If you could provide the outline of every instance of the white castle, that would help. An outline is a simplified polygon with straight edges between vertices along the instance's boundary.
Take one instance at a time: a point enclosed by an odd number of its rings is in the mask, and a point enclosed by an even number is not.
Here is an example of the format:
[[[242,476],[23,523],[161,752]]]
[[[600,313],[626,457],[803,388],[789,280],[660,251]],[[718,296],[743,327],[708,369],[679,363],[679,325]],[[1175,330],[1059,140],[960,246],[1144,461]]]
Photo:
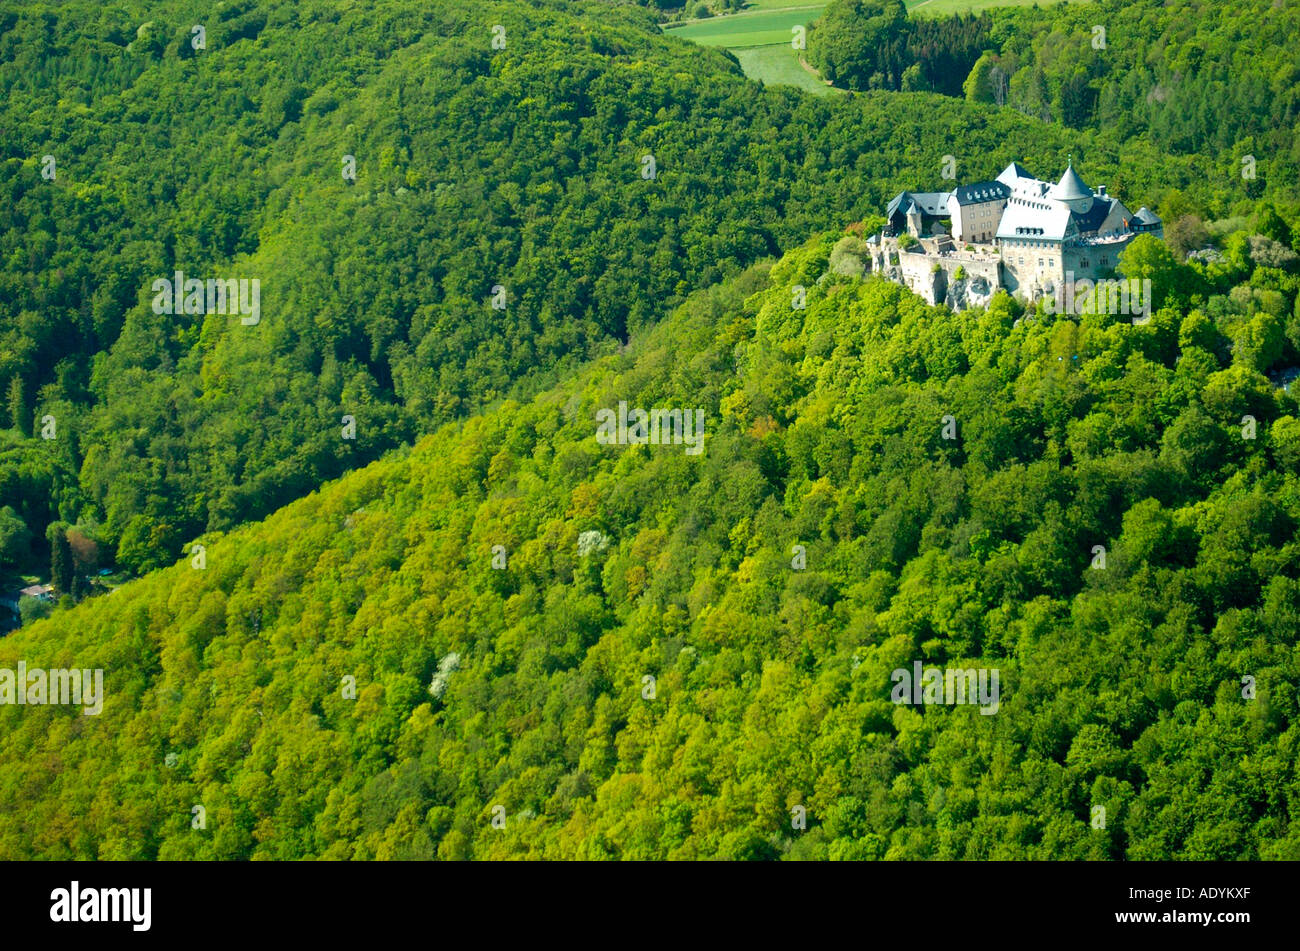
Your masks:
[[[995,180],[960,186],[949,192],[902,192],[889,203],[885,230],[869,239],[873,270],[912,289],[930,303],[947,303],[955,309],[985,303],[1000,288],[1031,301],[1055,294],[1066,284],[1082,279],[1095,280],[1112,276],[1120,253],[1142,232],[1164,239],[1161,218],[1144,206],[1134,215],[1119,199],[1106,194],[1106,186],[1090,189],[1070,163],[1057,183],[1041,182],[1014,161]]]

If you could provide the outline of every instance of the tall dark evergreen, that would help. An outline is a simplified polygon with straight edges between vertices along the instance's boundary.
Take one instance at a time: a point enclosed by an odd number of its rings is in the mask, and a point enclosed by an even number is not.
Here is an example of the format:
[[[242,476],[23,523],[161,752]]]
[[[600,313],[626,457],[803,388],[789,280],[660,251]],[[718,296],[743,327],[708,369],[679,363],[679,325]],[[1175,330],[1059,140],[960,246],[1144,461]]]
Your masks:
[[[31,419],[26,397],[25,386],[23,378],[16,374],[10,379],[7,402],[11,426],[23,436],[31,436]]]
[[[56,522],[48,526],[46,536],[50,552],[50,582],[59,594],[74,594],[74,562],[71,548],[67,538],[67,523]]]

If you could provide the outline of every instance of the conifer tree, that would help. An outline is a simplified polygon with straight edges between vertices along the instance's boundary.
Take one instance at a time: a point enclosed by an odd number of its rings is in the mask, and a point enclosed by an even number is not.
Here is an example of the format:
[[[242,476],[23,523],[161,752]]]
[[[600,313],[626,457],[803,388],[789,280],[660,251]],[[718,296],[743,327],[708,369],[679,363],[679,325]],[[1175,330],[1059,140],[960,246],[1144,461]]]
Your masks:
[[[31,420],[27,406],[25,389],[22,378],[18,375],[14,375],[10,382],[8,396],[8,410],[12,427],[20,432],[25,436],[31,435]]]

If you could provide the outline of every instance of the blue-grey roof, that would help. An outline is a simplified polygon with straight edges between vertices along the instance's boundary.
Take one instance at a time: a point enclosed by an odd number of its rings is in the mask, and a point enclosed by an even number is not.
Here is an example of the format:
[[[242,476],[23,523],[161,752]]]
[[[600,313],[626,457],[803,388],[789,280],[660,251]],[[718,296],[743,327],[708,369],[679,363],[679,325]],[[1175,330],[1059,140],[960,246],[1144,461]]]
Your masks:
[[[976,204],[1004,199],[1010,194],[1010,188],[1002,182],[996,181],[984,181],[969,185],[959,186],[953,193],[960,205]]]
[[[898,211],[906,215],[914,204],[924,215],[935,217],[947,217],[947,201],[952,193],[946,192],[917,192],[905,191],[899,193],[889,204],[887,208],[886,217],[892,219]]]

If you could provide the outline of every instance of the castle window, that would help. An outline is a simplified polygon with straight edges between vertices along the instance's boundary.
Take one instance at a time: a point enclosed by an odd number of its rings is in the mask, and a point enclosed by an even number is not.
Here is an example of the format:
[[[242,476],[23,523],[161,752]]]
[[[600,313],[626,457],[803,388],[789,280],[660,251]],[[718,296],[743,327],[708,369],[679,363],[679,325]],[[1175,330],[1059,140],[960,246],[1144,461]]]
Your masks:
[[[1089,263],[1087,258],[1081,258],[1079,263],[1081,267],[1088,267]]]

